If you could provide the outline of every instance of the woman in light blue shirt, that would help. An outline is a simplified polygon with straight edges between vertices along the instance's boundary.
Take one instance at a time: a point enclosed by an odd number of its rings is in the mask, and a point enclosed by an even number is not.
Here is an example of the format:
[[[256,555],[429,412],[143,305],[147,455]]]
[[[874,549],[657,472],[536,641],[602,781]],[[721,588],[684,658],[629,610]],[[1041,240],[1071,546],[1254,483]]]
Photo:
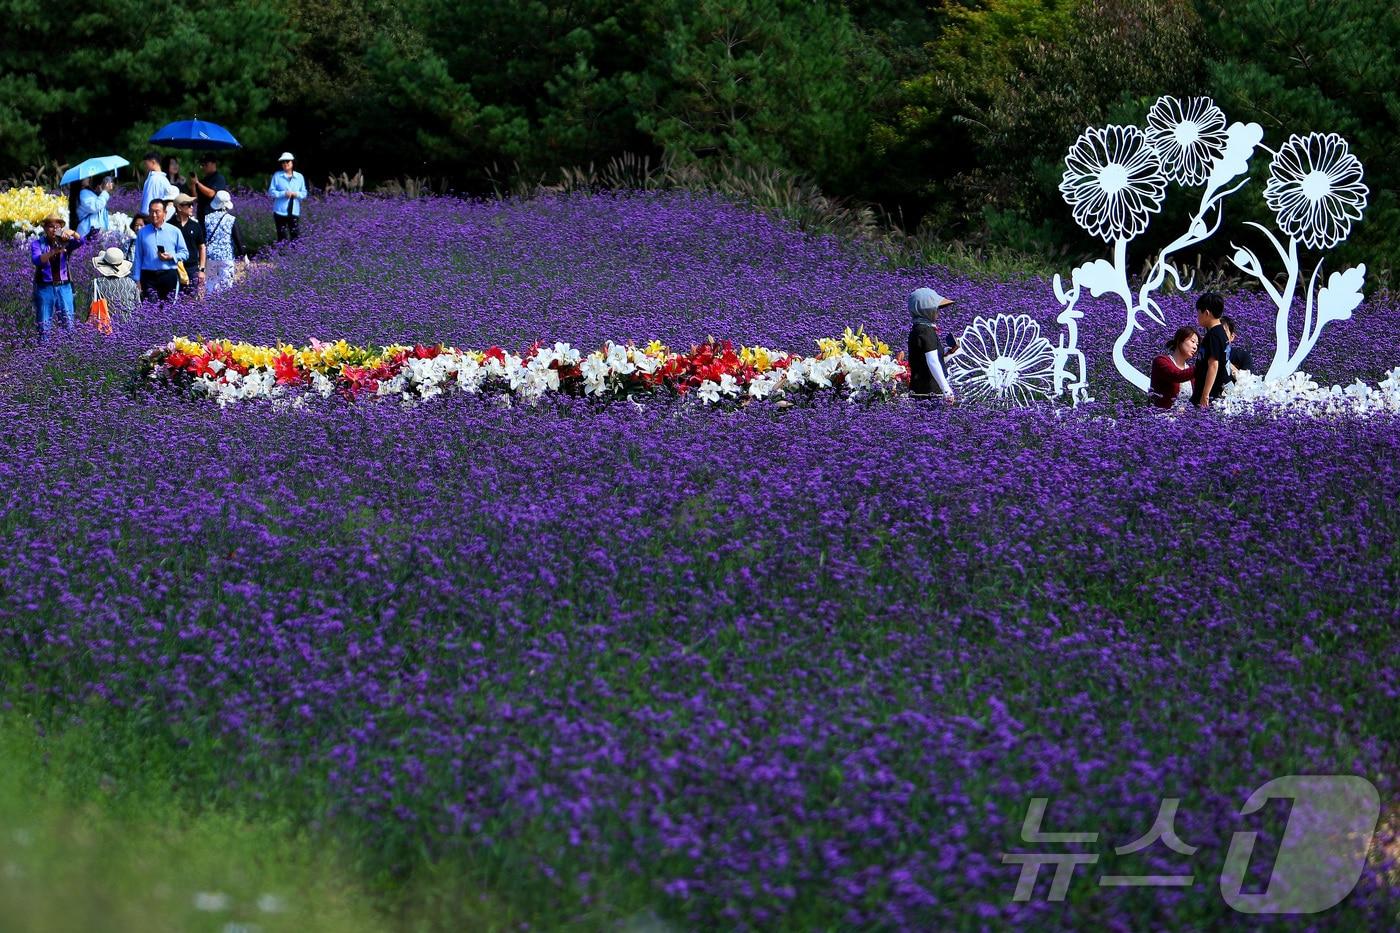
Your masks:
[[[307,189],[304,177],[293,169],[294,158],[291,152],[283,152],[279,158],[281,170],[273,174],[267,194],[272,201],[277,240],[296,240],[299,236],[300,205],[307,195]]]
[[[114,184],[111,176],[105,176],[97,183],[97,191],[85,184],[79,193],[78,218],[76,232],[83,236],[88,236],[92,231],[103,232],[111,227],[107,204]]]

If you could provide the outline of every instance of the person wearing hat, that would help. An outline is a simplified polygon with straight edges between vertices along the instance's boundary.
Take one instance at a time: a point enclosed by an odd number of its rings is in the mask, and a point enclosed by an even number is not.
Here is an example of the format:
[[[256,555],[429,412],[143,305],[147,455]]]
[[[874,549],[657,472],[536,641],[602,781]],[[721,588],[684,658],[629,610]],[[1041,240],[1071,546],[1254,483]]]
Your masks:
[[[94,301],[106,299],[109,312],[123,316],[131,314],[139,302],[139,291],[135,281],[130,276],[132,264],[126,257],[121,247],[113,246],[106,249],[91,260],[96,276],[93,283]]]
[[[165,190],[168,184],[168,179],[165,173],[161,168],[160,156],[156,151],[146,153],[142,162],[148,173],[142,191],[141,213],[149,214],[152,201],[165,199]]]
[[[272,201],[277,240],[296,240],[299,236],[299,223],[301,211],[301,203],[307,196],[306,183],[301,173],[294,171],[294,158],[291,152],[284,151],[279,158],[281,169],[272,176],[267,195]]]
[[[210,212],[210,204],[217,191],[229,188],[228,182],[219,170],[218,159],[215,153],[204,153],[200,161],[202,177],[191,176],[191,193],[197,198],[196,216],[202,223]]]
[[[207,285],[209,294],[215,294],[234,285],[236,259],[247,257],[247,250],[242,242],[236,218],[232,212],[231,196],[227,190],[219,190],[212,199],[210,212],[205,221],[208,267]]]
[[[131,276],[140,285],[142,300],[167,300],[177,293],[179,282],[177,262],[188,260],[189,254],[183,235],[172,225],[166,223],[166,209],[164,200],[154,200],[151,204],[151,223],[142,228],[137,237],[133,251]]]
[[[938,391],[950,404],[956,400],[954,392],[947,378],[944,364],[946,357],[956,354],[960,349],[956,341],[950,338],[946,342],[940,335],[937,323],[939,309],[954,302],[927,287],[913,290],[908,302],[912,323],[909,339],[908,358],[911,394],[917,398],[930,398]]]
[[[68,259],[70,254],[82,245],[83,239],[73,230],[66,228],[65,218],[56,212],[50,212],[42,221],[43,234],[32,241],[30,249],[34,273],[32,297],[36,323],[41,337],[50,335],[54,313],[58,313],[61,326],[72,331],[75,321],[74,301]]]
[[[186,268],[191,290],[197,297],[204,297],[205,271],[207,259],[205,231],[204,225],[192,216],[196,199],[180,191],[175,197],[176,215],[172,223],[182,234],[190,257],[186,264]]]

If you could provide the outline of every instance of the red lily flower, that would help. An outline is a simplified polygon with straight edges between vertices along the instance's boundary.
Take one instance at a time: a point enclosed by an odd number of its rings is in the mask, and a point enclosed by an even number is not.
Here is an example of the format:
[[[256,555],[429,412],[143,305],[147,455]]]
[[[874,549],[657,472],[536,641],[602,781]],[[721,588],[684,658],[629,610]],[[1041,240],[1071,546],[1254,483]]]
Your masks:
[[[282,353],[273,360],[273,368],[277,384],[299,384],[303,379],[303,375],[298,368],[295,357],[290,353]]]

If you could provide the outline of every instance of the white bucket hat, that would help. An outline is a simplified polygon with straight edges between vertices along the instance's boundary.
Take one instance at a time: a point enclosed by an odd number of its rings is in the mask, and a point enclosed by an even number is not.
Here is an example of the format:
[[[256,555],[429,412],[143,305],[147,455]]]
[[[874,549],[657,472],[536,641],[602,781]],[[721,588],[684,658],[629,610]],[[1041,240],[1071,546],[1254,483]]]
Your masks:
[[[94,269],[100,276],[118,278],[126,277],[131,273],[132,262],[127,260],[121,248],[113,246],[106,249],[91,260]]]
[[[215,211],[224,211],[232,209],[232,202],[230,193],[226,190],[220,190],[212,198],[210,204],[210,210]]]
[[[172,184],[167,184],[163,196],[160,200],[169,201],[175,201],[178,197],[180,193],[179,188]]]
[[[291,161],[295,161],[293,154],[289,152],[285,151],[278,157],[278,162]]]

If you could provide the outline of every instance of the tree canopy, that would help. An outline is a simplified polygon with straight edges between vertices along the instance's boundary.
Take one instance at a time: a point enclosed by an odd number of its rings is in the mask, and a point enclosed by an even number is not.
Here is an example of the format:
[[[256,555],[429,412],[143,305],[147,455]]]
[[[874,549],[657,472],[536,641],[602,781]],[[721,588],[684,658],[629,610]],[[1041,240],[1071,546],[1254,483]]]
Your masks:
[[[166,0],[96,0],[71,13],[16,0],[0,0],[10,30],[0,53],[0,176],[17,174],[45,159],[69,162],[107,150],[138,156],[152,130],[168,121],[197,115],[230,126],[246,147],[232,159],[236,175],[260,175],[278,150],[290,147],[313,179],[362,169],[370,179],[432,176],[461,191],[483,190],[491,178],[541,175],[630,153],[688,162],[727,161],[797,172],[829,193],[871,202],[951,236],[1030,249],[1073,249],[1079,238],[1054,190],[1066,148],[1086,124],[1140,121],[1157,94],[1213,95],[1232,119],[1257,120],[1273,139],[1317,129],[1342,133],[1365,164],[1373,201],[1354,237],[1357,250],[1393,261],[1400,253],[1395,158],[1400,132],[1400,21],[1386,0],[718,0],[240,0],[200,9]]]

